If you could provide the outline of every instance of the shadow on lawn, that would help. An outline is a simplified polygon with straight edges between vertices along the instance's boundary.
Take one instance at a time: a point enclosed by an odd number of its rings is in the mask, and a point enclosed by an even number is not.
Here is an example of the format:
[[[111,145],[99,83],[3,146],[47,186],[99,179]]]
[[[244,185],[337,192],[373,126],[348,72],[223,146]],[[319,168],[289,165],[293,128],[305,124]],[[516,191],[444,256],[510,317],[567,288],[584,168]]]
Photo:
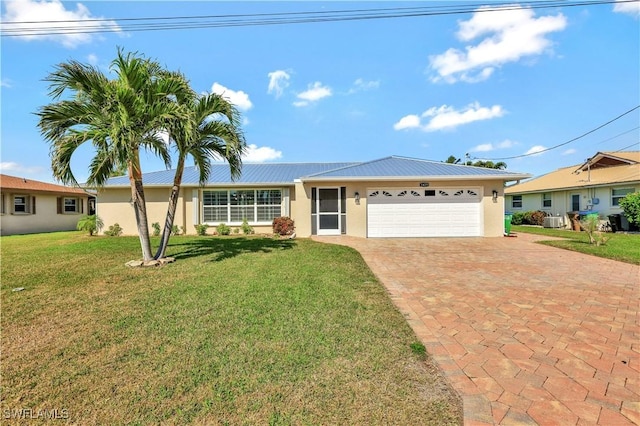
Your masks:
[[[211,238],[201,238],[176,244],[170,244],[171,254],[176,260],[185,259],[193,257],[215,255],[210,261],[220,261],[246,253],[253,253],[258,252],[267,253],[277,250],[289,249],[293,248],[296,244],[293,240],[279,240],[270,238],[250,237],[213,237]]]

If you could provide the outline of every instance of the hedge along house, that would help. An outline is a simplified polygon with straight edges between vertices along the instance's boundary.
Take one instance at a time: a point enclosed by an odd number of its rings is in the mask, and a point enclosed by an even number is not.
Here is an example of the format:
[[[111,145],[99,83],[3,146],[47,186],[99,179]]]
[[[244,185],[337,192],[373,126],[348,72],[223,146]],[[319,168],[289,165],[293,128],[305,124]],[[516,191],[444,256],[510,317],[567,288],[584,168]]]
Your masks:
[[[95,207],[95,197],[79,188],[74,188],[6,175],[0,175],[1,208],[0,225],[0,235],[6,235],[75,230],[80,217],[84,214],[91,214]]]
[[[203,187],[198,186],[198,171],[193,167],[185,169],[174,223],[190,234],[195,233],[195,225],[203,223],[214,227],[221,223],[236,227],[245,219],[259,233],[270,233],[273,217],[290,216],[295,222],[297,236],[304,237],[315,235],[347,235],[359,237],[440,237],[503,236],[504,216],[503,188],[506,182],[531,177],[526,174],[394,156],[362,163],[275,163],[243,164],[241,179],[231,180],[227,163],[215,164],[209,182]],[[137,231],[127,177],[111,178],[98,194],[98,214],[107,226],[117,223],[131,236]],[[174,174],[173,170],[143,174],[149,223],[164,223],[169,194]]]
[[[606,219],[608,215],[623,213],[618,202],[628,194],[640,191],[640,151],[630,151],[626,152],[599,152],[582,164],[566,167],[524,182],[505,188],[507,211],[512,212],[541,210],[549,215],[562,218],[557,226],[569,226],[568,212],[597,212],[602,219]]]

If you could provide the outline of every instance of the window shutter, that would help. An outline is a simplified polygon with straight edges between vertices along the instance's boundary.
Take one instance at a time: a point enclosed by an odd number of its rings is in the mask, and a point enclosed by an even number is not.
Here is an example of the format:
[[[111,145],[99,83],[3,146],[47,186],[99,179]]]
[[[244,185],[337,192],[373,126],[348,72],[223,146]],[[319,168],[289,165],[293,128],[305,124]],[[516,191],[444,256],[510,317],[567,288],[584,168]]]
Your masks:
[[[78,198],[80,213],[84,213],[84,200],[82,198]]]
[[[36,197],[34,196],[32,197],[31,198],[31,214],[36,214]]]
[[[62,214],[62,206],[63,198],[61,197],[57,197],[57,214]]]

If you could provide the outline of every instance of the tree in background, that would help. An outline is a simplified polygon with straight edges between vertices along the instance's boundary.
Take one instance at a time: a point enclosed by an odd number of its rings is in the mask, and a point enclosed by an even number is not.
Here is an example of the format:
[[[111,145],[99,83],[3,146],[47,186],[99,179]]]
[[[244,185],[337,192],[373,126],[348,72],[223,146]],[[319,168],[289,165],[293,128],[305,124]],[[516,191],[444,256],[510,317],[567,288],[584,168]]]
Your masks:
[[[156,62],[132,53],[124,54],[121,48],[110,67],[116,75],[115,79],[108,79],[98,68],[72,60],[60,64],[44,79],[50,83],[49,92],[54,102],[40,108],[38,125],[44,138],[51,144],[51,158],[54,177],[65,184],[79,185],[71,169],[71,158],[76,149],[87,142],[92,143],[96,152],[89,166],[88,186],[100,188],[115,171],[126,165],[131,187],[132,199],[144,261],[152,260],[148,223],[139,152],[142,148],[161,157],[169,169],[171,161],[166,144],[161,136],[168,124],[183,118],[190,118],[175,100],[182,92],[192,91],[184,79],[166,71]],[[71,95],[69,99],[59,100],[66,93]]]
[[[450,155],[445,162],[451,164],[462,164],[466,165],[470,166],[487,168],[503,170],[507,168],[507,164],[501,161],[495,163],[492,161],[477,160],[474,162],[467,160],[466,162],[462,163],[460,159],[452,155]]]

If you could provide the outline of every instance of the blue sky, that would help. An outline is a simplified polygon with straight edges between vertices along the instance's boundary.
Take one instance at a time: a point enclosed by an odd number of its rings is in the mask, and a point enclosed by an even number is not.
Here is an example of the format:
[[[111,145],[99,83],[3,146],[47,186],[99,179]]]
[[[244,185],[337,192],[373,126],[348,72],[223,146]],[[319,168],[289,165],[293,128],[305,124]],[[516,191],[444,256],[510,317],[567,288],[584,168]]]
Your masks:
[[[72,59],[95,65],[107,73],[118,46],[154,58],[170,69],[184,72],[195,90],[223,92],[243,112],[245,134],[250,148],[246,161],[308,162],[313,161],[364,161],[395,155],[442,161],[450,155],[480,159],[499,159],[535,153],[573,139],[640,105],[640,2],[631,3],[482,12],[482,2],[175,2],[73,2],[19,0],[2,2],[3,36],[1,40],[1,173],[52,182],[48,145],[39,134],[35,112],[50,101],[44,79],[57,63]],[[466,5],[468,13],[434,16],[261,26],[250,26],[153,31],[128,31],[122,18],[137,18],[294,12],[439,6]],[[598,151],[640,150],[640,108],[576,142],[538,154],[504,160],[509,170],[539,175],[564,166],[580,163]],[[9,22],[71,20],[73,28],[86,25],[86,19],[99,19],[105,33],[5,37],[7,28],[25,28]],[[85,180],[92,151],[90,145],[79,150],[72,161],[77,180]],[[143,171],[162,170],[164,165],[149,154],[143,154]]]

